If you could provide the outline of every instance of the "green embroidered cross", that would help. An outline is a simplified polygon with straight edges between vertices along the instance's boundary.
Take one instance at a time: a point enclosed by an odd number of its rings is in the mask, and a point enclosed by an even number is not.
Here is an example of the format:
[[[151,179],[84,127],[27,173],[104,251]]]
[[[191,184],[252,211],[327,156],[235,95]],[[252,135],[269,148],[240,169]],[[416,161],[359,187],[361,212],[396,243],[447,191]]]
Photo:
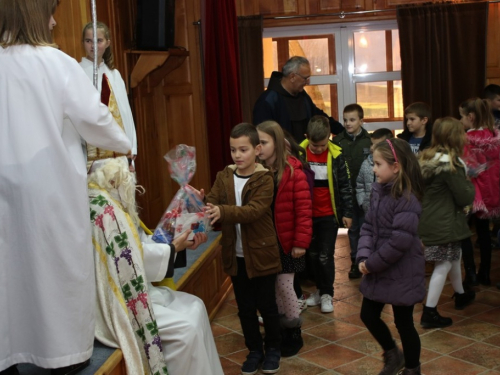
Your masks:
[[[120,249],[121,248],[128,247],[128,237],[126,232],[124,232],[119,235],[115,236],[114,239],[117,243]]]
[[[131,298],[132,298],[132,294],[131,289],[128,283],[126,283],[122,288],[122,292],[124,296],[125,299],[127,300]]]
[[[104,196],[100,195],[99,195],[91,201],[91,204],[96,204],[102,207],[105,205],[109,204],[107,200],[106,200]]]
[[[151,323],[147,323],[146,326],[146,327],[150,332],[152,336],[156,336],[158,333],[158,329],[156,321],[152,321]]]
[[[131,283],[134,287],[137,293],[144,290],[144,280],[141,274],[138,278],[131,280]]]

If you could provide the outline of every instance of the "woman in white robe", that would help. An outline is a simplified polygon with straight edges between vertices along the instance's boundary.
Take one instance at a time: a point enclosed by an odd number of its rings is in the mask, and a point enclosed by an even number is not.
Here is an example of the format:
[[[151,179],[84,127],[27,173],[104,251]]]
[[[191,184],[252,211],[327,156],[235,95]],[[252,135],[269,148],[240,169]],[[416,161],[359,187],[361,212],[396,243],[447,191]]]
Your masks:
[[[98,46],[98,78],[97,82],[98,86],[98,91],[101,92],[103,74],[106,74],[109,83],[116,99],[124,127],[125,131],[132,145],[132,154],[134,158],[137,154],[137,139],[135,126],[132,113],[127,95],[126,86],[118,70],[114,68],[109,29],[103,22],[97,22]],[[93,61],[94,57],[93,34],[92,23],[88,23],[83,29],[82,42],[87,55],[81,60],[80,64],[90,80],[93,81]]]
[[[0,372],[18,363],[32,363],[44,368],[60,368],[86,361],[91,356],[94,336],[95,285],[85,165],[81,149],[81,137],[96,146],[126,154],[130,152],[131,144],[127,137],[114,121],[106,106],[100,104],[100,96],[76,61],[52,46],[48,25],[58,0],[2,0],[0,15],[0,302]],[[64,122],[65,116],[71,120]]]

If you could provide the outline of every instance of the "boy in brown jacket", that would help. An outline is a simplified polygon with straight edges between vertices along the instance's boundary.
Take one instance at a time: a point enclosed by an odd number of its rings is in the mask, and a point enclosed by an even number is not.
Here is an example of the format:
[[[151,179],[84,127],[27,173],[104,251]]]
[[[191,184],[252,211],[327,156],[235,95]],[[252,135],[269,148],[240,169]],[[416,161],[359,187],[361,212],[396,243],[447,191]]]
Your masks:
[[[257,130],[252,124],[242,123],[233,128],[230,135],[231,156],[235,164],[228,166],[217,174],[216,180],[210,192],[206,197],[208,215],[213,224],[218,221],[222,226],[222,259],[225,272],[231,276],[246,346],[250,352],[242,367],[242,375],[256,374],[261,363],[263,374],[274,374],[279,370],[281,337],[278,312],[275,295],[275,283],[277,274],[281,269],[279,250],[270,207],[273,201],[274,185],[272,173],[261,165],[255,162],[261,148]],[[257,309],[264,319],[265,336],[264,343],[259,328]]]

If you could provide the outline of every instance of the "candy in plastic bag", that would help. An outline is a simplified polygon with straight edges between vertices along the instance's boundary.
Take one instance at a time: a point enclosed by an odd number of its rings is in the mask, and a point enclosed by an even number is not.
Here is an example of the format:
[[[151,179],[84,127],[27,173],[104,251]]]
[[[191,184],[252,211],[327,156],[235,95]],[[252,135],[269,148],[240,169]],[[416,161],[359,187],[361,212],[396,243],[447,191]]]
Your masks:
[[[192,178],[196,170],[195,148],[182,144],[167,153],[165,157],[169,165],[169,169],[172,179],[179,183],[180,187],[162,217],[154,232],[152,239],[157,242],[170,244],[175,238],[190,228],[192,231],[188,239],[191,240],[197,232],[208,232],[210,228],[210,221],[206,216],[204,210],[205,205],[192,188],[188,185]]]

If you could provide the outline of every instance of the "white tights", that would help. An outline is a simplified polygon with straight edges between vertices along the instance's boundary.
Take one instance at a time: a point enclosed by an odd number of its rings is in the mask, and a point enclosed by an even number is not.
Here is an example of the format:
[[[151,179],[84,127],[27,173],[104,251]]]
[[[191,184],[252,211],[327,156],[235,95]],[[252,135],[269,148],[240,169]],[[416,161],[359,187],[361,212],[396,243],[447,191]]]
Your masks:
[[[461,254],[460,255],[460,259],[453,261],[436,261],[429,285],[429,289],[425,306],[433,308],[437,306],[438,301],[441,294],[446,280],[446,276],[448,275],[451,283],[455,292],[462,295],[464,291],[462,283],[461,266],[460,260]]]

